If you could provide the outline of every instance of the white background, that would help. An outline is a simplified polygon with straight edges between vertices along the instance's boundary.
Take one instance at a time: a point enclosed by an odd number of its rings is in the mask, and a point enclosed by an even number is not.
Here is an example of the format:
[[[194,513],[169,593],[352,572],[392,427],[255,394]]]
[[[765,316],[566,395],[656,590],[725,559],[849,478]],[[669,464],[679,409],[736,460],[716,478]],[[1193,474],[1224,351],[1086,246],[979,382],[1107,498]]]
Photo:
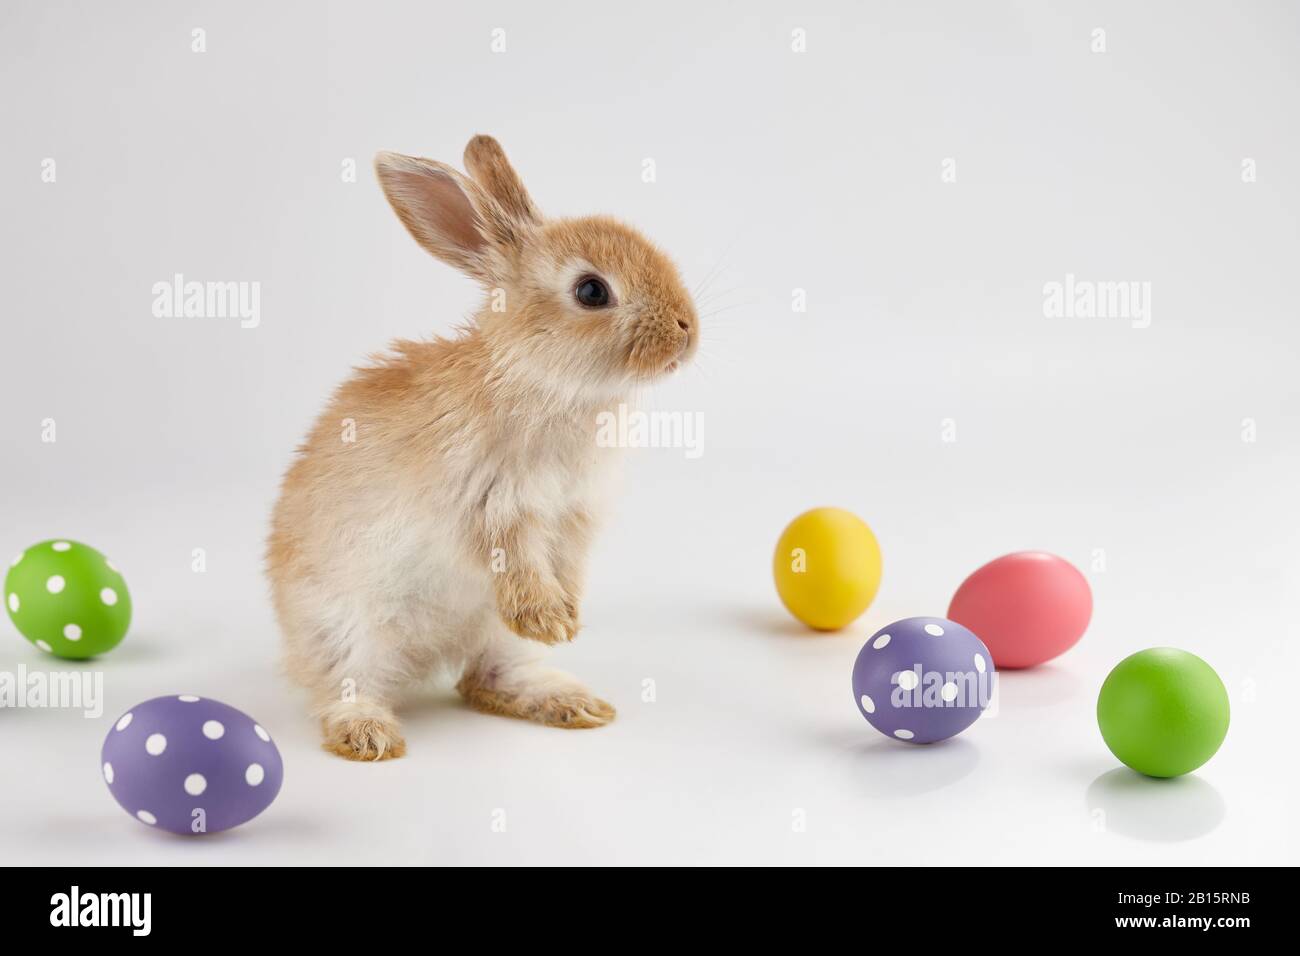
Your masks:
[[[107,707],[98,721],[64,710],[0,710],[0,859],[8,863],[1295,863],[1297,556],[1297,312],[1300,14],[1288,3],[1170,3],[816,3],[498,4],[6,3],[0,21],[0,266],[6,298],[0,347],[0,550],[66,536],[100,547],[124,570],[137,610],[131,635],[101,662]],[[445,685],[420,693],[403,712],[409,756],[376,766],[325,755],[299,695],[275,674],[277,639],[259,563],[276,482],[330,387],[389,339],[448,332],[476,303],[471,283],[424,255],[397,224],[368,168],[383,147],[455,162],[473,132],[498,135],[544,210],[557,215],[609,211],[640,226],[675,256],[691,286],[708,277],[699,361],[644,397],[647,407],[702,415],[705,454],[692,462],[678,449],[629,451],[624,489],[596,548],[581,638],[555,656],[621,709],[610,728],[572,733],[471,713]],[[944,745],[914,747],[882,738],[857,714],[848,675],[867,635],[898,617],[942,613],[961,578],[994,555],[1026,548],[1055,550],[1089,574],[1097,611],[1083,642],[1049,666],[1003,677],[1000,711]],[[119,810],[98,775],[98,747],[117,713],[163,692],[211,695],[249,712],[274,734],[287,774],[278,802],[247,827],[197,840],[150,831]],[[1095,729],[1095,694],[1111,665],[1151,645],[1182,646],[1212,663],[1231,693],[1233,722],[1222,751],[1194,776],[1160,783],[1120,770]],[[877,603],[843,634],[806,633],[780,609],[770,579],[771,548],[789,518],[820,503],[852,508],[877,530],[887,570]],[[261,282],[262,321],[154,318],[151,286],[179,272],[197,280]],[[1078,278],[1152,283],[1152,320],[1045,318],[1043,284]],[[0,670],[52,665],[5,623]],[[193,28],[206,29],[207,53],[190,52]],[[792,30],[806,29],[807,53],[791,52]],[[206,549],[207,573],[191,571],[192,549]],[[505,29],[506,53],[491,53],[492,29]],[[45,418],[57,421],[57,443],[40,441]],[[57,161],[57,182],[41,182],[43,159]],[[1106,53],[1090,52],[1095,27],[1106,30]]]

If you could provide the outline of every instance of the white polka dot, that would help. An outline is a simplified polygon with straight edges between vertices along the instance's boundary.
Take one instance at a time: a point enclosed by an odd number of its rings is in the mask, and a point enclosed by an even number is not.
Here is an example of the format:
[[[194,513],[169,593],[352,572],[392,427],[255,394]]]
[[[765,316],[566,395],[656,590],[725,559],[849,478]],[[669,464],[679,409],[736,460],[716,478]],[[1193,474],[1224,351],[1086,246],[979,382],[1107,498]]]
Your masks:
[[[59,575],[53,575],[47,579],[46,588],[51,594],[57,594],[63,591],[65,586],[65,579]]]
[[[112,588],[106,587],[100,591],[100,600],[106,605],[111,606],[116,604],[118,600],[117,594]]]
[[[919,683],[919,678],[913,670],[903,671],[898,673],[896,682],[899,687],[905,690],[911,690],[917,687]]]
[[[927,624],[924,628],[926,633],[932,636],[941,636],[945,633],[941,626],[934,624]]]
[[[260,725],[256,724],[254,726],[254,730],[258,737],[267,742],[271,741],[270,736]]]
[[[898,729],[894,731],[894,736],[900,739],[907,740],[913,739],[914,735],[912,731],[905,729]]]
[[[128,712],[122,716],[116,724],[114,728],[118,731],[123,731],[129,726],[133,718],[133,712]]]
[[[38,639],[34,642],[37,647],[43,651],[48,653],[52,652],[51,646],[43,640]]]
[[[59,541],[52,544],[52,549],[57,552],[65,552],[71,549],[71,543],[64,541]]]
[[[21,562],[25,556],[25,552],[19,554],[11,561],[11,567],[17,566]]]
[[[103,774],[107,783],[111,785],[114,781],[114,771],[111,763],[105,762],[103,766]]]
[[[184,784],[185,792],[192,796],[196,796],[200,795],[206,790],[207,782],[203,775],[196,773],[188,775],[185,779]]]
[[[891,634],[883,634],[876,638],[872,645],[874,649],[882,649],[888,645],[891,639]]]
[[[952,701],[958,696],[958,688],[956,684],[952,682],[948,682],[942,686],[940,694],[941,698],[945,701]]]
[[[974,665],[979,673],[986,673],[986,662],[982,655],[978,654],[974,654]]]
[[[136,815],[138,819],[147,824],[152,825],[156,824],[157,820],[153,814],[146,810],[139,810]]]
[[[184,702],[197,702],[201,699],[199,697],[191,695],[180,695],[178,698],[179,701]]]
[[[16,593],[10,593],[8,597],[8,605],[11,612],[17,613],[20,607],[20,599]]]
[[[70,641],[79,641],[82,636],[82,630],[76,623],[68,623],[63,629],[63,636]]]
[[[264,769],[259,763],[254,763],[249,765],[245,773],[246,782],[251,786],[256,786],[262,784],[265,774]]]
[[[225,734],[225,728],[219,721],[213,720],[207,720],[202,727],[202,731],[205,737],[214,740],[220,739]]]
[[[866,713],[871,714],[875,712],[875,705],[871,698],[867,695],[863,694],[860,701],[863,709]]]
[[[167,741],[165,736],[160,733],[154,733],[147,738],[145,742],[145,748],[148,754],[156,756],[162,754],[165,750],[167,746]]]

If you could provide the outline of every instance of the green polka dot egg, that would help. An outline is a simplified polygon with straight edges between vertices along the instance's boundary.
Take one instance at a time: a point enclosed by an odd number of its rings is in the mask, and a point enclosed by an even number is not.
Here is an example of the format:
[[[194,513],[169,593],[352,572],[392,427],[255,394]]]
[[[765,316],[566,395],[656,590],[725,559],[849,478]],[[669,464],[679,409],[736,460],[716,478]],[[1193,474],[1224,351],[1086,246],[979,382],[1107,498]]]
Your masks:
[[[83,659],[103,654],[116,646],[127,633],[131,616],[131,600],[124,580],[116,568],[96,549],[69,539],[53,539],[33,545],[14,559],[6,575],[4,588],[6,608],[13,623],[25,637],[43,651],[62,658]]]

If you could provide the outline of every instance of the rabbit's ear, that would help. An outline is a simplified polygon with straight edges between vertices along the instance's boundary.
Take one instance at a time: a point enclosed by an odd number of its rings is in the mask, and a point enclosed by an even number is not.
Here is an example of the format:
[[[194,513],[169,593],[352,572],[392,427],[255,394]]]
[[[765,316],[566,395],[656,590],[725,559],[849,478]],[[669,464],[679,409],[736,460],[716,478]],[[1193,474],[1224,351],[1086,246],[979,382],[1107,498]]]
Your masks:
[[[500,144],[490,136],[479,134],[470,140],[465,150],[464,158],[465,168],[473,178],[500,206],[507,214],[523,225],[534,225],[540,222],[541,217],[518,175],[509,162]]]
[[[519,235],[497,203],[476,184],[447,165],[430,160],[381,151],[375,158],[376,173],[386,196],[397,215],[418,243],[434,256],[486,283],[498,282],[502,264],[510,259],[512,248],[519,243]]]

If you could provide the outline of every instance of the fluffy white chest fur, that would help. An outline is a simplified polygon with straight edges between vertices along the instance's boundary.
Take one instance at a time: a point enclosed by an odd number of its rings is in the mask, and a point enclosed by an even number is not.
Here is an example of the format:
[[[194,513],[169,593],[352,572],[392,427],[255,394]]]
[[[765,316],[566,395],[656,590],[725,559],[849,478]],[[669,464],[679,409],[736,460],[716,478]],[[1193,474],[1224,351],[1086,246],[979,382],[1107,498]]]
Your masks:
[[[522,429],[504,441],[467,440],[429,472],[422,490],[393,484],[353,517],[359,526],[353,531],[368,547],[352,556],[366,569],[366,586],[339,600],[343,605],[376,600],[379,606],[368,610],[378,619],[390,621],[396,637],[423,647],[446,668],[459,668],[491,637],[497,623],[494,577],[509,572],[513,564],[544,566],[565,560],[581,561],[588,541],[566,536],[568,517],[583,513],[594,528],[602,512],[618,468],[619,450],[596,448],[593,427],[556,439],[553,429],[530,434]],[[501,536],[482,554],[481,528]],[[511,536],[504,532],[525,522],[531,533]],[[481,523],[466,519],[466,514],[481,516]]]

